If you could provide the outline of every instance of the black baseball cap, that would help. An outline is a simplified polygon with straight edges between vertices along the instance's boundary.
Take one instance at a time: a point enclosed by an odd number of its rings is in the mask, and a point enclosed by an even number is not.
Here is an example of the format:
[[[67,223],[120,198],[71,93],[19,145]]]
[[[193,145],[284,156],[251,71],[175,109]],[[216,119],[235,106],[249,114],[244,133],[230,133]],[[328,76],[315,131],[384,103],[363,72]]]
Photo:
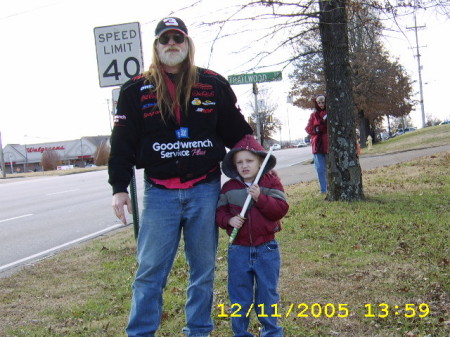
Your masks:
[[[165,32],[171,30],[175,30],[180,32],[184,35],[188,35],[188,30],[185,24],[181,19],[174,17],[169,17],[161,20],[157,25],[155,31],[155,36],[160,36]]]

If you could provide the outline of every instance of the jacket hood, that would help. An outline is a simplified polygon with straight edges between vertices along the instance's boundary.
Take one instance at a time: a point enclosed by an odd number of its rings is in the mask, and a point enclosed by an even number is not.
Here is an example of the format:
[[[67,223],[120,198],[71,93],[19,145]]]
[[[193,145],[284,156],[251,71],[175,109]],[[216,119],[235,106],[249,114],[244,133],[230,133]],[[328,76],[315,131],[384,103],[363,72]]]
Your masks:
[[[226,154],[223,160],[222,165],[222,170],[227,177],[231,178],[235,178],[239,176],[235,165],[233,160],[234,158],[234,154],[238,152],[243,150],[247,150],[263,158],[263,159],[267,156],[267,151],[260,145],[253,135],[246,135]],[[271,155],[262,173],[265,174],[274,168],[276,164],[276,157]]]
[[[313,99],[315,107],[315,111],[319,112],[325,110],[326,110],[326,99],[324,95],[320,94],[318,95]],[[319,99],[320,98],[324,100],[325,100],[325,105],[323,109],[321,109],[317,103],[317,99]]]

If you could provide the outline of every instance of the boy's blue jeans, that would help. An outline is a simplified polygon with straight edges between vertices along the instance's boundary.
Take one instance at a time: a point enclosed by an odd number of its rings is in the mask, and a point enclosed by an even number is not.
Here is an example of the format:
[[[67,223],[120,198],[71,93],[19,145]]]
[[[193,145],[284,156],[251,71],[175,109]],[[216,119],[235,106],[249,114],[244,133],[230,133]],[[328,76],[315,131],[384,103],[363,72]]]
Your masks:
[[[317,173],[320,186],[320,192],[323,193],[327,192],[327,154],[322,154],[316,153],[318,154],[314,154],[314,162]]]
[[[252,304],[262,325],[261,337],[283,337],[283,328],[277,325],[277,318],[273,317],[275,312],[275,308],[279,305],[279,295],[277,290],[280,270],[281,260],[278,244],[276,240],[273,240],[264,244],[254,247],[250,246],[230,245],[228,249],[228,288],[231,305],[235,304],[231,311],[241,315],[241,317],[232,317],[232,328],[234,333],[234,337],[252,337],[253,335],[247,331],[250,319],[250,315],[247,314]],[[242,308],[237,312],[235,312],[240,306]]]
[[[146,181],[143,202],[143,208],[138,238],[137,259],[139,264],[133,286],[133,294],[129,322],[127,329],[128,336],[138,337],[153,337],[160,324],[163,304],[163,291],[177,251],[182,231],[184,239],[186,259],[189,265],[189,284],[187,288],[187,299],[185,308],[186,326],[182,331],[189,337],[206,337],[213,328],[211,315],[213,296],[213,284],[218,235],[218,231],[215,221],[215,214],[220,188],[220,179],[210,183],[204,183],[188,189],[179,189],[173,190],[158,188]]]

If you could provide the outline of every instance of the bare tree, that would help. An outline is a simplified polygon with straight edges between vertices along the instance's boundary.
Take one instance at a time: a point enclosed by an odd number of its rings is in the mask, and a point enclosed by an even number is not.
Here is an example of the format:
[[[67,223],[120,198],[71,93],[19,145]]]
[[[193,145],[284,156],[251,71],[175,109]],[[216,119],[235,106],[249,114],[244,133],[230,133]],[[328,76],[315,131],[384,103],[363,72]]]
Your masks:
[[[105,141],[103,141],[97,148],[97,149],[95,153],[95,162],[94,160],[95,165],[100,166],[107,165],[108,160],[110,151],[110,148],[107,142]]]
[[[281,128],[281,122],[278,118],[274,117],[274,114],[278,107],[278,106],[271,98],[271,93],[266,89],[259,91],[258,108],[256,113],[255,101],[250,101],[249,104],[253,112],[250,117],[249,122],[250,125],[256,134],[257,127],[256,124],[259,119],[260,126],[261,140],[261,145],[265,145],[267,139],[271,138],[274,132],[275,132]]]
[[[283,54],[282,61],[270,63],[286,66],[299,58],[316,52],[307,48],[298,48],[304,38],[309,36],[319,23],[324,65],[324,70],[326,86],[330,145],[329,154],[329,161],[330,189],[327,196],[327,200],[359,200],[364,198],[361,171],[357,154],[355,124],[353,117],[355,110],[349,55],[347,8],[357,9],[362,4],[381,11],[395,20],[395,16],[401,11],[413,11],[416,7],[427,8],[436,6],[448,13],[448,3],[437,0],[429,0],[415,1],[411,4],[402,2],[391,4],[389,0],[381,2],[376,0],[368,2],[363,1],[335,0],[304,1],[290,2],[267,0],[245,2],[235,13],[222,20],[216,20],[216,24],[220,26],[220,32],[229,21],[240,22],[242,27],[244,22],[257,22],[272,19],[273,25],[266,24],[259,38],[255,38],[255,42],[262,41],[267,41],[267,45],[249,61],[253,63],[252,71],[263,66],[265,60],[270,59],[274,54],[285,51],[287,46],[296,51],[294,54]],[[267,11],[249,12],[259,6]],[[245,18],[245,12],[250,13]]]
[[[56,170],[57,166],[61,164],[61,158],[57,151],[53,150],[47,150],[42,153],[41,163],[41,167],[42,165],[44,171]]]
[[[413,104],[411,97],[413,93],[412,82],[403,67],[396,60],[392,61],[389,53],[385,51],[380,42],[382,25],[375,11],[371,8],[359,6],[347,12],[348,22],[349,55],[353,87],[353,96],[357,114],[353,116],[360,131],[361,144],[363,148],[369,134],[376,140],[376,131],[380,131],[385,116],[400,116],[410,114]],[[296,68],[291,76],[293,84],[291,94],[296,97],[295,105],[305,108],[311,108],[310,98],[319,93],[325,93],[325,81],[321,48],[314,42],[320,38],[317,31],[317,37],[311,41],[305,41],[305,44],[311,45],[317,52],[298,59],[295,63]]]

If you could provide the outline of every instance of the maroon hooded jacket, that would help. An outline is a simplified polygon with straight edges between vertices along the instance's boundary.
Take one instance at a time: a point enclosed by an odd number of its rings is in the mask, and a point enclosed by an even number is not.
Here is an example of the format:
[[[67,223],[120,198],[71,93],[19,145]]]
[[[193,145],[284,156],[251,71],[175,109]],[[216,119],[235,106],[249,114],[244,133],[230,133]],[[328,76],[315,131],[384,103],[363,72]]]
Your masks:
[[[270,173],[276,164],[276,158],[271,154],[258,183],[261,193],[256,204],[253,199],[245,215],[246,220],[240,229],[233,243],[233,244],[245,246],[257,246],[273,240],[276,232],[281,231],[281,220],[286,214],[289,208],[281,181],[277,176]],[[229,236],[234,228],[228,223],[230,219],[240,213],[247,197],[247,186],[239,175],[233,160],[235,153],[245,149],[265,159],[267,152],[251,135],[247,135],[232,148],[226,155],[222,163],[222,171],[231,179],[224,184],[221,190],[216,212],[216,222],[218,226],[226,230]]]
[[[276,232],[281,230],[281,220],[286,214],[289,208],[283,188],[279,178],[269,173],[265,173],[261,178],[258,184],[260,188],[261,193],[256,203],[252,201],[248,210],[245,216],[246,220],[240,230],[232,244],[247,246],[257,246],[273,240]],[[243,205],[247,196],[247,187],[243,181],[238,178],[234,178],[225,183],[221,191],[216,213],[216,222],[218,226],[226,230],[229,236],[234,228],[228,224],[229,219],[240,214]]]
[[[315,99],[314,98],[315,107],[315,111],[311,114],[307,125],[305,129],[306,131],[311,137],[312,153],[326,154],[328,153],[328,145],[327,122],[327,117],[326,104],[324,110],[320,109]]]

